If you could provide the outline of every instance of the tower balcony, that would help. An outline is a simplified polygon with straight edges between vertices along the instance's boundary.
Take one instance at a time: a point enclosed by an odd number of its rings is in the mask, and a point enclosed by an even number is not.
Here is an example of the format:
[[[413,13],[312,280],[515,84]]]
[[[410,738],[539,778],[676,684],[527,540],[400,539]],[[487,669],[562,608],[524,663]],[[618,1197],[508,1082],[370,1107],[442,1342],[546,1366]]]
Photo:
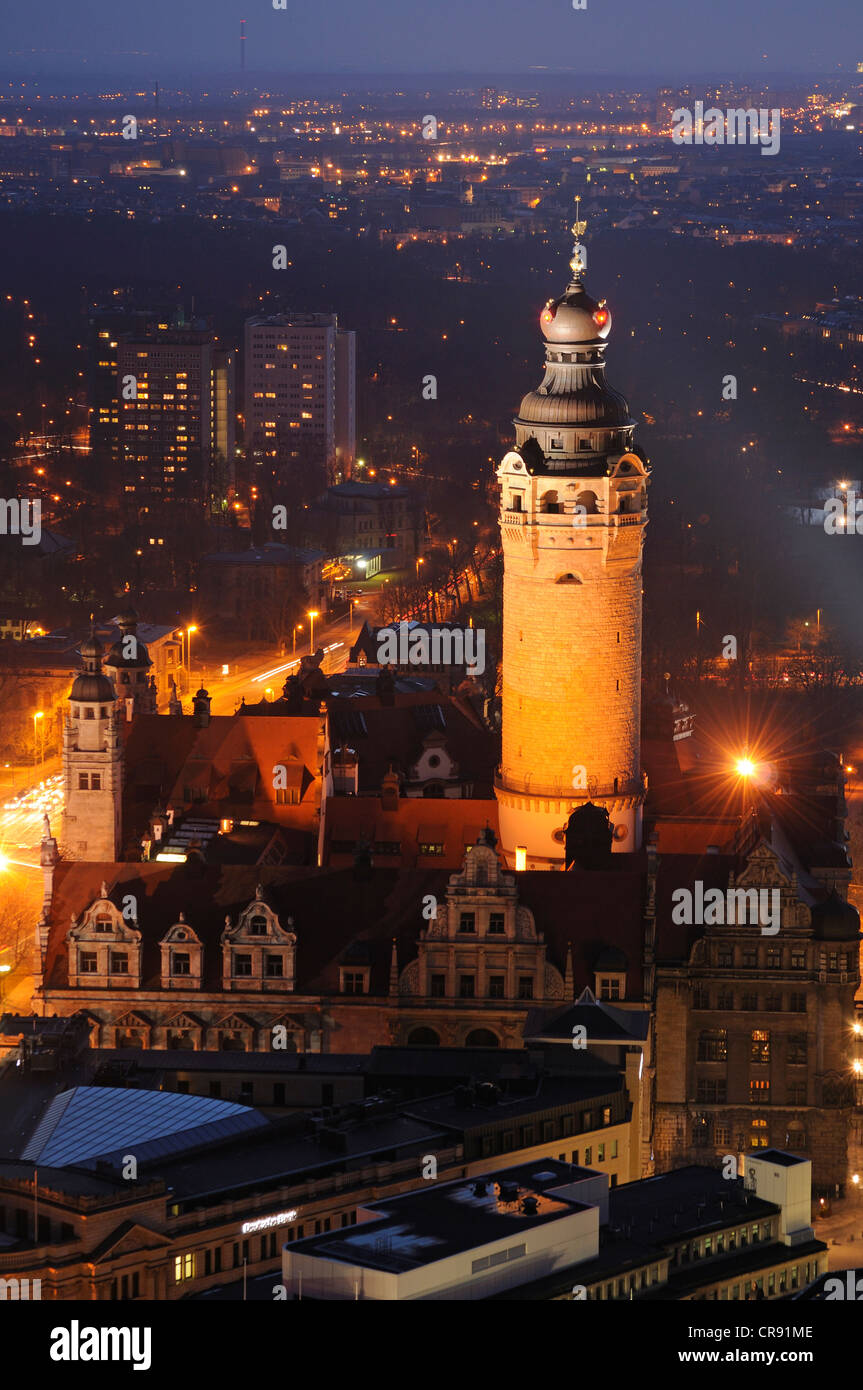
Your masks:
[[[523,796],[558,799],[576,802],[589,800],[600,801],[611,801],[634,797],[642,799],[646,786],[646,775],[627,779],[619,778],[608,784],[601,784],[590,778],[584,788],[573,788],[572,781],[562,777],[544,781],[530,772],[525,776],[517,774],[510,766],[498,765],[494,781],[495,789]]]

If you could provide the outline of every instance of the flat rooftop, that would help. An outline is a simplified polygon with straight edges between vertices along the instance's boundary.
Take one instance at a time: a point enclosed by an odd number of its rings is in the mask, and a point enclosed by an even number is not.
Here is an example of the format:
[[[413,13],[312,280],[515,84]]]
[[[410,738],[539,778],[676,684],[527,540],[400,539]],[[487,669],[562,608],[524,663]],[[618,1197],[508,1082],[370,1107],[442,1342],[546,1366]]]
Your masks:
[[[394,1273],[403,1273],[508,1238],[516,1242],[528,1231],[560,1220],[592,1206],[550,1191],[593,1174],[586,1170],[544,1158],[531,1164],[507,1168],[498,1173],[441,1185],[431,1182],[422,1190],[373,1204],[374,1218],[362,1221],[352,1228],[296,1242],[290,1247],[293,1254],[313,1255],[322,1259]]]

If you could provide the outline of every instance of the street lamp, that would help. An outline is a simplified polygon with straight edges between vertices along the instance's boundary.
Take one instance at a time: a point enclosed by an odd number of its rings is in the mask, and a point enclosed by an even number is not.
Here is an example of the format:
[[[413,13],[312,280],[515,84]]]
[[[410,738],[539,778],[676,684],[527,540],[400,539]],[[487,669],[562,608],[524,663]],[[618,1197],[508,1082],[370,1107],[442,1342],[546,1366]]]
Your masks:
[[[298,630],[302,632],[303,626],[300,622],[293,627],[293,639],[292,654],[295,655],[296,651],[296,638]]]
[[[187,646],[187,667],[190,683],[192,678],[191,667],[191,635],[199,630],[196,625],[191,625],[186,628]]]
[[[308,610],[307,616],[311,619],[310,638],[310,654],[314,655],[314,626],[315,620],[319,615],[319,610]]]
[[[34,727],[34,768],[37,760],[37,732],[39,721],[44,720],[44,711],[38,711],[33,715]],[[44,763],[44,736],[42,742],[42,760]]]

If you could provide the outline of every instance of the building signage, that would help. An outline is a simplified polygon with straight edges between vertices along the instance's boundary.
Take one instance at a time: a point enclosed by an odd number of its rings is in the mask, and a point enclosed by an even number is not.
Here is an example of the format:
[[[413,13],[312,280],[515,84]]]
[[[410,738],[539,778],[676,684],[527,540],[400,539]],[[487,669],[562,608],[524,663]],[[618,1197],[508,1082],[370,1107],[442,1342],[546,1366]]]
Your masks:
[[[246,1235],[288,1224],[296,1219],[298,1215],[298,1211],[294,1209],[268,1217],[255,1220],[244,1223],[241,1228],[242,1235]]]

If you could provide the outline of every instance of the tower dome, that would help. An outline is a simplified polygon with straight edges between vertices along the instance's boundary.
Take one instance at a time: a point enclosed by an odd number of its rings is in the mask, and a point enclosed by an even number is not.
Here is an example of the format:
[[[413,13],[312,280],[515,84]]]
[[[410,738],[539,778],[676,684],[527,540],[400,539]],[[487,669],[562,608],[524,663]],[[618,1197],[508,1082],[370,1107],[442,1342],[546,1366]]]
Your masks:
[[[91,626],[90,636],[81,644],[79,650],[85,669],[74,678],[68,699],[82,703],[92,703],[113,702],[115,697],[113,686],[110,680],[102,671],[102,658],[104,649],[95,632],[95,627]]]
[[[546,303],[539,320],[546,345],[545,377],[539,386],[523,396],[515,422],[519,448],[535,439],[557,472],[580,468],[584,454],[624,452],[631,447],[634,426],[626,399],[608,384],[605,374],[605,351],[613,320],[605,299],[595,300],[587,291],[583,282],[587,261],[586,249],[580,240],[587,223],[577,219],[572,229],[576,239],[570,264],[573,275],[563,295]]]

